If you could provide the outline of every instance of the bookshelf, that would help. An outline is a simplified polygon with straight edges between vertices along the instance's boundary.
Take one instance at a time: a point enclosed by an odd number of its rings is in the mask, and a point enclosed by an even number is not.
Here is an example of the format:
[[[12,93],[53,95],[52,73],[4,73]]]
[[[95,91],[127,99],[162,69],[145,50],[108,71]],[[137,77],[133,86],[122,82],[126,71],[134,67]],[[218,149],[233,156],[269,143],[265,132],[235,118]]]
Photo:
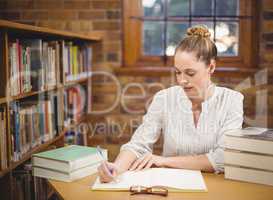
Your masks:
[[[30,159],[32,154],[45,150],[49,148],[63,146],[66,132],[71,128],[75,127],[86,119],[86,112],[89,108],[90,104],[92,67],[94,63],[94,50],[101,40],[100,36],[96,34],[86,36],[81,34],[62,31],[11,22],[10,21],[0,20],[0,130],[0,191],[4,199],[16,199],[18,183],[16,182],[18,173]],[[73,88],[80,88],[85,94],[86,98],[81,109],[72,101],[76,100],[80,100],[80,93]],[[53,194],[51,190],[46,196],[49,197]],[[18,180],[21,180],[20,174]],[[30,172],[27,176],[31,176]]]

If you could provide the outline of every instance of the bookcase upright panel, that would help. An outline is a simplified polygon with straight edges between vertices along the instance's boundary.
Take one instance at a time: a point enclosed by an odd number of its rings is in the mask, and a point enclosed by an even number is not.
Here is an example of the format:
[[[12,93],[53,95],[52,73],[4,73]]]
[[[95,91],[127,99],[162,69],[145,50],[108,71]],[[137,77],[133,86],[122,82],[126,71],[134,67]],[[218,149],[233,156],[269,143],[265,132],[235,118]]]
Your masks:
[[[0,103],[3,102],[5,102],[6,95],[6,91],[7,75],[7,61],[6,48],[6,44],[7,36],[5,31],[1,29],[0,30],[0,81]]]

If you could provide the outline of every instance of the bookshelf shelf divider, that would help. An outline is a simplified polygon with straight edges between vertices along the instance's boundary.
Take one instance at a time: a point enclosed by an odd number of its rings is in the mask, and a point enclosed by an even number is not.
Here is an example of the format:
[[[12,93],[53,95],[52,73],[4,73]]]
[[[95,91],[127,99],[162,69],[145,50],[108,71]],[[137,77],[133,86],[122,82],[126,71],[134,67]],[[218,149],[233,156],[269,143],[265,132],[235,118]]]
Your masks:
[[[10,31],[19,31],[31,33],[38,33],[42,34],[49,35],[59,36],[69,40],[73,39],[90,41],[97,42],[101,41],[102,37],[100,34],[95,33],[86,35],[77,33],[74,33],[66,31],[56,30],[48,28],[43,27],[39,27],[25,24],[15,23],[10,21],[4,20],[0,20],[0,28],[3,28]]]
[[[60,135],[52,139],[51,140],[44,143],[32,149],[31,151],[24,155],[22,159],[19,159],[21,160],[17,162],[13,162],[11,165],[11,170],[15,169],[18,166],[27,160],[31,158],[32,154],[38,153],[39,152],[52,144],[57,141],[63,138],[65,134],[65,132],[68,130],[64,130]]]
[[[74,85],[82,83],[88,81],[91,76],[88,77],[79,79],[78,80],[68,81],[65,83],[65,87],[70,87]]]
[[[7,99],[5,98],[0,98],[0,104],[6,103],[7,101]]]

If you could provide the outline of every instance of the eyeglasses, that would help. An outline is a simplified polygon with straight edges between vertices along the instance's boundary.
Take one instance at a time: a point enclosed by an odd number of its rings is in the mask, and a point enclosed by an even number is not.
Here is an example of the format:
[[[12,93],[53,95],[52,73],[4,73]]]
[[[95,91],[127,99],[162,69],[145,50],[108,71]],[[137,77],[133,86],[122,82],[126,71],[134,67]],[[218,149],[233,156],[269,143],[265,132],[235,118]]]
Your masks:
[[[137,186],[131,186],[130,189],[131,195],[140,194],[150,194],[163,196],[167,196],[168,194],[168,190],[165,188],[161,186],[157,186],[149,187],[139,186],[139,185]]]

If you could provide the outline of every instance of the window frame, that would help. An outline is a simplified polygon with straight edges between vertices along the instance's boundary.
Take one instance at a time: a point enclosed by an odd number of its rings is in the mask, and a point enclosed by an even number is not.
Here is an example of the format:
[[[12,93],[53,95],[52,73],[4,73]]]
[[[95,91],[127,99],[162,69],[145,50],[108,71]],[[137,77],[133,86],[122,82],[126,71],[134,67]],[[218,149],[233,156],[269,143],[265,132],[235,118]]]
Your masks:
[[[133,19],[132,20],[130,16],[141,17],[142,7],[141,0],[123,0],[123,66],[128,67],[169,67],[173,65],[173,56],[145,56],[141,55],[141,47],[142,31],[141,27],[142,25],[142,21]],[[218,57],[217,66],[230,68],[251,68],[256,67],[257,63],[258,52],[257,31],[257,12],[253,12],[257,10],[256,0],[240,0],[240,16],[251,16],[251,19],[247,18],[240,18],[239,27],[239,45],[238,56],[227,57]]]

